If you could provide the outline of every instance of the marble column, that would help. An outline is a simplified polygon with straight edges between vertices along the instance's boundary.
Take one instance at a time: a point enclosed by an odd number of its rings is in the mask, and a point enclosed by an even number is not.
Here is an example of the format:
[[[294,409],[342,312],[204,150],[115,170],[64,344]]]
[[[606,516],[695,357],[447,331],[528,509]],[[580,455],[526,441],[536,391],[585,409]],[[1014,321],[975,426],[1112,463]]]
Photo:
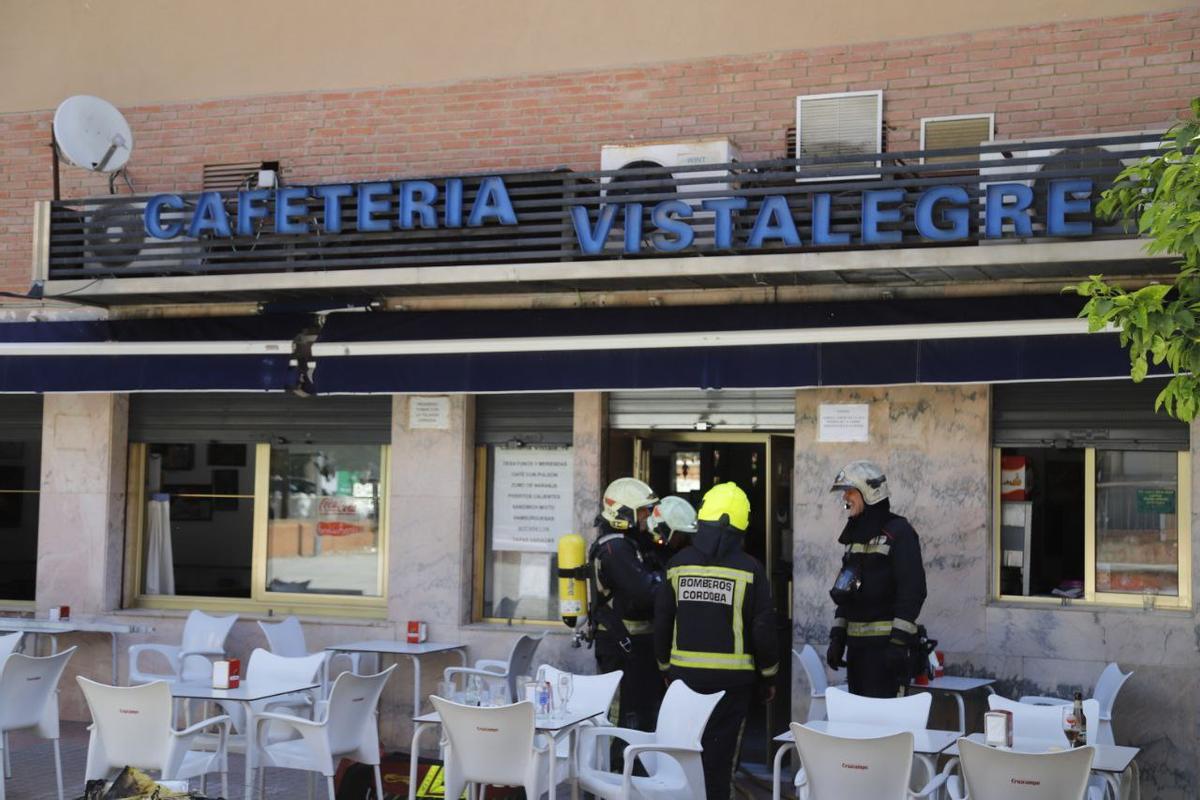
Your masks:
[[[44,400],[36,600],[39,616],[53,605],[69,605],[73,613],[91,616],[116,609],[120,605],[126,495],[128,396],[121,394],[46,394]]]
[[[600,392],[577,392],[574,397],[573,434],[572,440],[574,467],[574,519],[575,531],[590,540],[603,488],[604,446],[607,418],[607,394]]]

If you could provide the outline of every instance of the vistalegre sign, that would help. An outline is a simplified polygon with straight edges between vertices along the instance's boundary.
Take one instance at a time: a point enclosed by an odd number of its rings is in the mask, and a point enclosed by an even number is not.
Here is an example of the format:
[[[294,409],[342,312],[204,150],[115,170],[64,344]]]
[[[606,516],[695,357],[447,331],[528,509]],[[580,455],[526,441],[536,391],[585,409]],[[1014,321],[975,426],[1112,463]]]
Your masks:
[[[603,200],[598,207],[576,204],[567,207],[581,254],[600,255],[612,240],[625,254],[682,252],[697,243],[697,225],[704,226],[705,246],[754,250],[768,245],[825,247],[870,246],[901,243],[907,230],[933,242],[953,242],[971,237],[972,220],[982,218],[981,236],[988,239],[1085,236],[1092,234],[1093,180],[1076,178],[1047,182],[1038,225],[1034,224],[1035,189],[1023,182],[990,182],[983,187],[982,210],[973,207],[969,191],[961,185],[933,185],[918,193],[909,218],[903,206],[913,201],[903,188],[866,189],[861,192],[856,230],[834,229],[832,193],[767,194],[753,213],[751,225],[740,224],[750,213],[750,198],[742,196],[665,200],[652,204]],[[464,179],[391,181],[243,190],[230,199],[218,192],[202,192],[191,207],[179,194],[157,194],[146,203],[143,216],[146,235],[159,239],[254,236],[267,218],[273,219],[275,235],[371,233],[519,225],[520,221],[502,176],[482,177],[469,204],[464,197]],[[798,225],[795,204],[803,197],[805,226]],[[349,221],[342,218],[352,199],[355,213]]]

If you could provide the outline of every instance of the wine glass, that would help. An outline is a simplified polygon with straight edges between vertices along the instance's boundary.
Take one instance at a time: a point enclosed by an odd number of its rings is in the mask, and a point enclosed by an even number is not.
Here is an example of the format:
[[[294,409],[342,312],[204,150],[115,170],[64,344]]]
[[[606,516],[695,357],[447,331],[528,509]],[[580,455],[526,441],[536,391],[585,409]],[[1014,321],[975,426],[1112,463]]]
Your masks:
[[[569,702],[573,692],[573,674],[566,672],[559,673],[558,681],[559,697],[562,702],[561,713],[565,715],[569,714]]]
[[[1064,705],[1062,708],[1062,722],[1063,730],[1070,747],[1074,748],[1078,746],[1078,742],[1080,731],[1075,716],[1074,707],[1070,705]]]

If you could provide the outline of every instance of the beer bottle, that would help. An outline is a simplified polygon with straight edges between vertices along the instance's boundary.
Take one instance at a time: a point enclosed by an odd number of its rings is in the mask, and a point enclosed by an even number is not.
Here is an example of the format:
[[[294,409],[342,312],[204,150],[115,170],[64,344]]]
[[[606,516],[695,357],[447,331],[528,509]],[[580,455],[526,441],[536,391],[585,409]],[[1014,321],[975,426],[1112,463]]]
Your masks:
[[[1073,714],[1075,721],[1076,732],[1072,743],[1074,747],[1084,746],[1087,742],[1086,718],[1083,711],[1083,700],[1081,692],[1074,692],[1073,707]]]

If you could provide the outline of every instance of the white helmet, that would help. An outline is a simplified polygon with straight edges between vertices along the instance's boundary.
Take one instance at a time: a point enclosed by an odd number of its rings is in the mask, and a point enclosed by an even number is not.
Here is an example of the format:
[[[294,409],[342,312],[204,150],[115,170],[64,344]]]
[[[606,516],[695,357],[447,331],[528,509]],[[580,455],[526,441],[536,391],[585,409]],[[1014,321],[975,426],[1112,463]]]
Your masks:
[[[637,527],[637,510],[658,503],[658,498],[648,484],[631,477],[625,477],[612,481],[604,492],[600,516],[612,529],[624,531]]]
[[[836,476],[830,491],[844,491],[852,488],[859,490],[866,505],[874,505],[889,497],[886,477],[881,468],[873,462],[862,460],[851,462],[843,467]]]
[[[662,499],[654,508],[647,522],[647,529],[664,542],[668,541],[674,532],[692,534],[696,532],[697,514],[695,510],[687,500],[678,496],[669,496]]]

